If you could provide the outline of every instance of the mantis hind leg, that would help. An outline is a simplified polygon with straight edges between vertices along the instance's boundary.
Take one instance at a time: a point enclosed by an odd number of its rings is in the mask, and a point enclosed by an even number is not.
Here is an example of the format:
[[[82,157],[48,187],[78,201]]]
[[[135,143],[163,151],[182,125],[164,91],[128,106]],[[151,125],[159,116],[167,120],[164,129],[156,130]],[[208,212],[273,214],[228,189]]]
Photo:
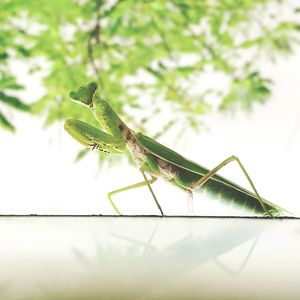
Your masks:
[[[141,182],[131,185],[125,187],[109,192],[107,196],[110,203],[113,208],[118,215],[121,215],[121,213],[117,207],[112,199],[112,195],[129,190],[137,188],[144,186],[148,186],[153,196],[155,201],[159,208],[163,216],[163,212],[156,198],[150,185],[151,184],[157,180],[157,178],[156,177],[152,177],[149,181],[146,177],[146,176],[143,171],[141,171],[145,180]]]
[[[206,174],[200,179],[189,186],[190,189],[197,189],[199,188],[221,169],[229,163],[233,161],[236,161],[247,179],[263,209],[265,213],[267,213],[270,217],[274,217],[273,216],[268,210],[263,202],[263,201],[257,190],[254,185],[248,173],[243,165],[240,161],[236,156],[231,156],[225,160],[218,165],[213,169]]]
[[[191,190],[187,190],[188,199],[187,197],[188,203],[188,209],[189,215],[193,216],[194,214],[193,198],[193,192]]]
[[[188,211],[189,215],[194,215],[193,200],[193,190],[194,189],[190,188],[191,183],[192,183],[198,180],[200,176],[199,175],[199,174],[194,173],[184,170],[183,169],[180,173],[179,171],[175,178],[175,184],[179,186],[181,188],[186,192],[187,192],[187,197]]]

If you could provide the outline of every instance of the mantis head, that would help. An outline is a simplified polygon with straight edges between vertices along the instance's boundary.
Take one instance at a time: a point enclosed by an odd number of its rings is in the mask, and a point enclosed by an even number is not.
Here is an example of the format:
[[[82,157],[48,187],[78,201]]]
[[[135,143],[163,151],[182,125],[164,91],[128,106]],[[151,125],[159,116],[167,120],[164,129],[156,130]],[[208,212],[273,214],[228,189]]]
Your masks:
[[[97,83],[93,82],[92,82],[85,86],[81,86],[77,91],[71,91],[69,95],[73,100],[73,101],[78,103],[89,107],[93,107],[93,99],[95,98],[97,89]]]
[[[125,124],[106,100],[103,94],[99,93],[97,83],[92,82],[84,86],[82,86],[77,90],[70,92],[70,96],[74,102],[81,104],[90,108],[95,118],[98,122],[103,131],[92,126],[87,123],[77,120],[72,119],[66,120],[64,128],[70,135],[83,145],[112,153],[120,153],[125,147],[125,138],[127,133],[130,129]]]

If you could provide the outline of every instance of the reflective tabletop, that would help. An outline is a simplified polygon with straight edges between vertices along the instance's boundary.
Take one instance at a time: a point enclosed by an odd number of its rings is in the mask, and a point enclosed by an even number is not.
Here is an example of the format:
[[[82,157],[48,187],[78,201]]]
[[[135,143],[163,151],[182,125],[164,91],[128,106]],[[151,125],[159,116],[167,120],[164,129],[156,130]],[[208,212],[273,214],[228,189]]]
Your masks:
[[[0,299],[163,299],[300,299],[300,221],[296,219],[208,218],[171,217],[167,218],[151,217],[106,217],[102,216],[88,217],[45,217],[27,217],[1,217],[0,218],[0,235],[1,239],[0,256],[1,273],[0,280]]]

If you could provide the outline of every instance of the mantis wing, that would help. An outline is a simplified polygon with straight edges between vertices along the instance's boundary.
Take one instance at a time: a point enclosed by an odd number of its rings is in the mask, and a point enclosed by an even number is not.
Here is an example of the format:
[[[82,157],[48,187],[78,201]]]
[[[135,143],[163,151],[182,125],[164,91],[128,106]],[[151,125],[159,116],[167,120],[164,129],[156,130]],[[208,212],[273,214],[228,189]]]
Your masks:
[[[151,138],[141,133],[136,133],[136,139],[139,144],[155,156],[160,158],[168,162],[181,168],[202,176],[203,176],[209,172],[209,170],[192,161],[185,158],[181,155],[167,147],[157,142]],[[252,195],[252,193],[245,189],[232,182],[221,176],[217,175],[213,175],[211,179],[222,183],[228,185],[245,193]]]
[[[185,158],[176,152],[159,143],[147,136],[140,133],[136,133],[136,139],[139,144],[155,156],[160,158],[170,163],[188,171],[199,175],[203,176],[209,172],[209,170],[192,161]],[[231,187],[257,199],[255,195],[246,189],[223,177],[215,174],[209,179],[212,180],[223,183],[223,184]],[[272,207],[273,208],[278,209],[282,212],[284,211],[289,214],[291,214],[290,212],[264,199],[262,199],[264,203]]]

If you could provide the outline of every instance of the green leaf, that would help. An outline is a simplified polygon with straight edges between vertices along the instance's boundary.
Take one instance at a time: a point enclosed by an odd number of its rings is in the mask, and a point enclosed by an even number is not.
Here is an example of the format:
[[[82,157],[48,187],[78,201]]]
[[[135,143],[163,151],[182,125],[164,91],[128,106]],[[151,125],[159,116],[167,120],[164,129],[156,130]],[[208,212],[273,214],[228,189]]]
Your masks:
[[[1,79],[0,82],[0,88],[1,90],[6,89],[20,90],[24,88],[23,86],[17,83],[15,78],[12,76],[8,74],[3,74]]]
[[[2,113],[0,110],[0,126],[9,131],[14,132],[15,132],[15,128]]]
[[[22,46],[17,46],[16,48],[21,55],[25,57],[30,57],[31,53],[31,51]]]
[[[84,148],[86,149],[81,150],[77,155],[75,159],[76,162],[80,161],[80,160],[86,156],[88,154],[89,150],[88,148]]]
[[[29,110],[30,112],[30,105],[28,105],[24,103],[17,98],[12,96],[9,96],[4,93],[0,91],[0,102],[2,102],[19,110],[28,112]]]
[[[160,72],[155,70],[150,67],[146,67],[145,69],[154,76],[160,80],[163,80],[164,78],[164,77]]]
[[[7,53],[8,52],[4,52],[0,53],[0,60],[4,60],[8,58],[9,57]]]

